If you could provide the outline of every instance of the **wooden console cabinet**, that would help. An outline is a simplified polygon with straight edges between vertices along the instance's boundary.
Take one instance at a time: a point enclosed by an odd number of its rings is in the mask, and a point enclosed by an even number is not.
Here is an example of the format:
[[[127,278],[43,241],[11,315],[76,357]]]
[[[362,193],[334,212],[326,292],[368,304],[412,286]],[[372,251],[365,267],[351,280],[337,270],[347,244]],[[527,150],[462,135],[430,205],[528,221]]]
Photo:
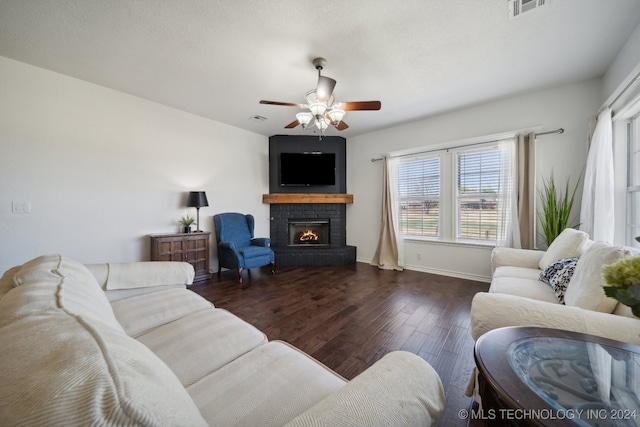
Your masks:
[[[193,233],[183,233],[153,234],[149,236],[151,240],[151,261],[182,261],[190,263],[194,267],[195,273],[194,283],[209,280],[212,276],[211,272],[209,268],[210,262],[210,232],[195,232]]]

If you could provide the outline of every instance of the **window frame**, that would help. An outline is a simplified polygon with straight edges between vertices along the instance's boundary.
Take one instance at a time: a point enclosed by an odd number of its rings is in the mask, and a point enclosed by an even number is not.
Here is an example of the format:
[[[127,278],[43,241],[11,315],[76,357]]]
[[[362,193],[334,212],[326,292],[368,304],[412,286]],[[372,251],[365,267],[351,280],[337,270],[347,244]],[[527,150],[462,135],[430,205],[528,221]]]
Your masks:
[[[472,240],[456,240],[457,234],[454,215],[456,199],[454,193],[457,187],[454,154],[458,150],[467,150],[473,147],[487,148],[491,146],[500,146],[501,141],[508,139],[515,138],[520,134],[525,134],[540,131],[540,126],[509,131],[497,134],[493,134],[461,140],[452,141],[391,152],[387,155],[395,158],[414,157],[429,154],[441,156],[441,179],[440,183],[441,189],[440,217],[439,219],[440,231],[438,239],[405,234],[400,232],[398,238],[402,240],[459,246],[484,247],[496,247],[496,241]],[[400,213],[400,203],[396,200],[394,213],[398,220]],[[401,227],[395,226],[398,231]]]
[[[640,138],[640,112],[627,120],[627,171],[626,194],[626,230],[625,237],[627,246],[640,247],[640,243],[635,240],[636,236],[640,236]]]

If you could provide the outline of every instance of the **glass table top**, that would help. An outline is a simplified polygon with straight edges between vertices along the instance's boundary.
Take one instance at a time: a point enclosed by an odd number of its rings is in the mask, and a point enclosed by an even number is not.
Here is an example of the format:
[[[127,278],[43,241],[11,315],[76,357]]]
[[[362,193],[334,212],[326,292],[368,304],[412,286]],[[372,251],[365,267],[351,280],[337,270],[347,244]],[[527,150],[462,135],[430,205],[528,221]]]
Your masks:
[[[608,346],[564,338],[531,337],[515,341],[509,348],[507,352],[509,364],[518,377],[533,391],[559,413],[565,414],[578,425],[590,426],[640,426],[640,354]]]

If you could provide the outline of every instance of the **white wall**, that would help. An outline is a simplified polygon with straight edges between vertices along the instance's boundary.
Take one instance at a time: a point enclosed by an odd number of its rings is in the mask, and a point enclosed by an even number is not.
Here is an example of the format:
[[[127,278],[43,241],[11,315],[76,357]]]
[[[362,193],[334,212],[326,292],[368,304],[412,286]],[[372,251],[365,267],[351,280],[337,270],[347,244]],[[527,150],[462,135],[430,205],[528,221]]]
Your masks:
[[[629,79],[635,76],[639,70],[640,62],[640,25],[638,25],[627,41],[617,54],[614,60],[607,70],[603,78],[602,102],[604,103],[607,98],[611,98],[610,101],[619,94],[620,90],[628,83]]]
[[[432,117],[393,128],[352,138],[347,141],[347,167],[348,191],[354,194],[354,203],[347,208],[348,244],[357,246],[359,262],[370,262],[376,249],[380,226],[382,166],[380,162],[371,163],[371,159],[392,151],[443,143],[537,126],[543,126],[542,132],[563,127],[565,134],[541,136],[536,143],[537,155],[538,183],[553,172],[557,182],[563,183],[568,176],[574,185],[585,165],[587,152],[587,119],[596,112],[601,103],[601,79],[594,79],[579,83],[507,98]],[[405,257],[406,268],[480,280],[488,280],[490,276],[490,248],[435,243],[407,241]],[[580,203],[579,197],[574,203],[574,216],[578,219]],[[419,252],[421,260],[416,259]]]
[[[147,234],[179,231],[178,220],[187,213],[195,216],[195,208],[184,208],[189,190],[206,190],[210,206],[200,210],[201,229],[213,231],[212,215],[218,212],[233,211],[252,213],[256,218],[256,235],[269,236],[269,207],[261,202],[261,195],[268,192],[268,141],[266,137],[29,65],[0,57],[0,272],[44,253],[61,253],[86,263],[147,260],[150,256]],[[12,202],[31,202],[31,213],[12,213]],[[213,268],[217,268],[216,257],[212,256]]]

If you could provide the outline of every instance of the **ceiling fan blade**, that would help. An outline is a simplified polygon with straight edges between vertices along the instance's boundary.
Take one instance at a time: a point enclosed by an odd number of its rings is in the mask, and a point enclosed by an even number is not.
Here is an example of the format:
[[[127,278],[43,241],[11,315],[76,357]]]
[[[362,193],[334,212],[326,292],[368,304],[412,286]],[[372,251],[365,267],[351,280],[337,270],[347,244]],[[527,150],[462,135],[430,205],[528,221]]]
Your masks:
[[[287,129],[291,129],[297,127],[299,125],[299,121],[297,120],[295,120],[289,124],[284,127]]]
[[[280,102],[274,101],[262,100],[258,103],[262,104],[273,105],[294,107],[303,108],[303,104],[290,103]]]
[[[361,101],[359,102],[346,102],[340,103],[334,106],[334,108],[338,108],[342,109],[346,111],[356,111],[361,110],[359,111],[370,110],[381,110],[381,101]]]
[[[323,102],[327,102],[331,96],[333,92],[334,88],[336,84],[336,80],[330,78],[325,76],[319,76],[318,83],[316,91],[316,97],[319,101]]]
[[[336,127],[337,130],[341,131],[346,129],[350,126],[343,121],[341,121]]]

